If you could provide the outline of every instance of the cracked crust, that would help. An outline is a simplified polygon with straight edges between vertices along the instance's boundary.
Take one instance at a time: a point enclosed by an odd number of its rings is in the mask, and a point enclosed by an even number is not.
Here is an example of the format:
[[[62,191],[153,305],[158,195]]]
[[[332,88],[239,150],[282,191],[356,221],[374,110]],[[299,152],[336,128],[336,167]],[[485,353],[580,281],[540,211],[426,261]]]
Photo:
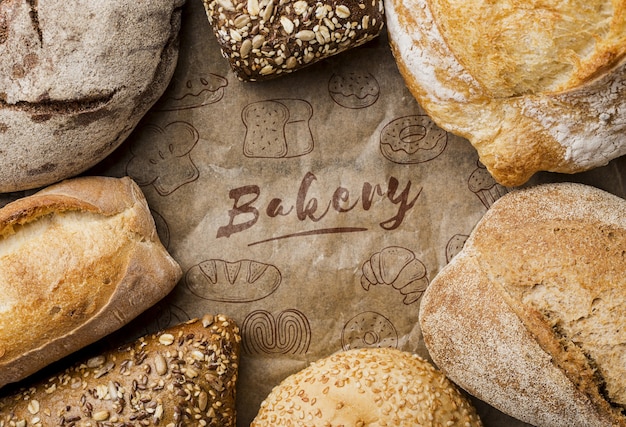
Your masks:
[[[622,95],[626,82],[626,62],[624,4],[607,0],[560,2],[555,1],[533,2],[519,6],[514,1],[496,2],[479,1],[470,3],[447,0],[393,0],[386,4],[387,25],[392,51],[407,85],[420,104],[440,127],[468,139],[476,149],[482,162],[500,185],[517,186],[525,183],[534,173],[544,170],[565,173],[579,172],[603,165],[626,153],[625,126],[622,119],[626,113],[626,104]]]
[[[138,186],[129,178],[84,177],[65,181],[13,202],[0,209],[0,292],[3,296],[0,306],[0,387],[18,380],[120,328],[171,291],[182,275],[181,269],[160,242],[147,204]]]
[[[45,2],[9,0],[0,2],[0,141],[4,142],[0,155],[0,192],[10,192],[41,187],[78,174],[93,166],[109,154],[126,139],[141,118],[163,93],[173,74],[177,62],[181,11],[185,0],[172,0],[156,2],[132,2],[125,0],[102,2],[80,1],[70,6],[65,2],[54,0]]]
[[[470,393],[508,414],[531,424],[546,426],[626,426],[626,364],[626,330],[626,267],[624,261],[626,250],[626,202],[618,197],[586,185],[563,183],[543,185],[509,193],[497,201],[478,224],[462,250],[433,280],[422,299],[419,318],[426,346],[435,364],[454,381]]]

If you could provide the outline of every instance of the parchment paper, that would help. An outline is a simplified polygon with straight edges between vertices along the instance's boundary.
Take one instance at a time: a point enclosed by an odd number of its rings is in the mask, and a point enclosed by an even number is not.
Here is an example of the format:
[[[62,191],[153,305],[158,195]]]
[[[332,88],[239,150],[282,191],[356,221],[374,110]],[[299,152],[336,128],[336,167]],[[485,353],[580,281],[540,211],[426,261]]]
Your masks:
[[[210,312],[231,315],[243,330],[243,350],[238,388],[238,426],[248,426],[263,399],[284,377],[337,350],[365,346],[393,346],[427,356],[417,321],[421,294],[441,268],[458,252],[470,231],[494,201],[509,190],[495,183],[479,162],[475,151],[467,141],[445,132],[433,124],[406,89],[389,49],[385,34],[370,43],[276,80],[258,83],[242,83],[234,77],[213,36],[200,0],[188,0],[183,17],[179,65],[169,88],[131,136],[114,154],[86,174],[130,176],[140,184],[152,209],[162,241],[182,267],[185,275],[173,293],[114,337],[119,340]],[[618,159],[604,168],[573,176],[538,174],[530,183],[571,180],[591,184],[624,197],[624,159]],[[524,425],[475,400],[485,426],[520,426]],[[368,91],[358,96],[341,96],[354,80],[369,82]],[[400,274],[398,265],[406,264],[407,272]]]

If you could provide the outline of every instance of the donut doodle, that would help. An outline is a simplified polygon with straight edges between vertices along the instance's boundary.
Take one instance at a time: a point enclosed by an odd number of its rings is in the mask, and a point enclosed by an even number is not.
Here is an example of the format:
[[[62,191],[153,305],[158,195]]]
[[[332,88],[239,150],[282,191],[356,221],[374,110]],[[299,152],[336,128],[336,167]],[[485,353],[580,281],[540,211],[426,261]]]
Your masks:
[[[277,158],[302,156],[312,151],[314,144],[309,122],[313,112],[312,106],[306,101],[299,99],[278,99],[260,101],[247,105],[242,111],[242,119],[246,129],[244,140],[244,156],[254,158]]]
[[[210,259],[193,266],[186,272],[184,281],[187,288],[193,295],[206,300],[225,302],[248,302],[260,300],[272,294],[279,286],[281,282],[281,273],[275,266],[251,260],[242,260],[231,262],[218,259]]]
[[[460,252],[469,236],[468,235],[456,234],[449,240],[446,246],[446,262],[450,262],[454,256]]]
[[[169,88],[152,110],[157,111],[172,111],[196,108],[219,102],[224,97],[224,89],[228,84],[227,79],[219,75],[209,73],[208,75],[186,80],[181,80],[173,79]]]
[[[380,93],[380,88],[378,82],[372,74],[366,72],[354,71],[343,74],[333,74],[329,81],[328,87],[329,93],[334,102],[343,107],[351,109],[356,109],[365,108],[372,105],[378,100]]]
[[[396,119],[387,124],[381,131],[380,144],[380,148],[383,155],[389,160],[396,163],[405,164],[423,163],[432,160],[441,154],[444,150],[447,144],[448,133],[437,126],[427,115],[414,115],[412,116],[407,116]]]
[[[372,255],[362,266],[361,286],[367,291],[371,286],[381,284],[390,285],[404,296],[403,303],[408,305],[418,301],[427,287],[429,283],[425,266],[420,260],[416,258],[414,253],[406,248],[396,246],[392,246],[383,249],[383,250]]]
[[[367,311],[358,314],[349,320],[345,325],[342,331],[342,348],[345,350],[358,348],[381,347],[386,347],[397,348],[398,344],[398,335],[396,329],[389,319],[379,313],[372,311]]]
[[[487,209],[499,198],[508,192],[508,189],[495,181],[491,174],[487,171],[486,167],[479,161],[477,161],[477,168],[472,173],[468,179],[468,187],[480,200]]]
[[[258,310],[250,313],[242,323],[242,342],[244,351],[249,354],[306,354],[311,343],[311,330],[309,321],[303,313],[293,308],[279,313],[277,317],[264,310]]]
[[[130,150],[132,157],[126,167],[126,173],[134,179],[140,186],[153,185],[159,194],[163,196],[170,194],[183,185],[195,181],[199,176],[199,172],[189,154],[199,140],[199,133],[191,124],[181,121],[176,121],[168,124],[164,127],[154,124],[147,124],[137,130],[130,145]]]

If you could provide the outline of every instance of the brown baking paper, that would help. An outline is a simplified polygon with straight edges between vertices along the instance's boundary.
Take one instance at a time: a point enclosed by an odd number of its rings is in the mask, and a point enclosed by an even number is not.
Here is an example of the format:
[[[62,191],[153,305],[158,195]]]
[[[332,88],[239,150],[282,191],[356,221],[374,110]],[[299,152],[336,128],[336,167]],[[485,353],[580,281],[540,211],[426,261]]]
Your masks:
[[[510,190],[495,183],[478,160],[476,152],[467,141],[441,130],[428,118],[406,88],[389,49],[386,36],[292,74],[259,84],[238,81],[221,55],[200,0],[189,0],[184,12],[179,65],[168,90],[122,146],[88,174],[129,175],[141,186],[151,207],[162,240],[185,273],[174,292],[110,340],[120,340],[207,313],[223,313],[233,317],[242,329],[243,340],[238,391],[238,426],[248,426],[263,399],[284,377],[337,350],[365,346],[391,346],[427,356],[417,321],[421,295],[438,271],[459,251],[472,228],[496,199]],[[576,179],[624,196],[623,158],[601,169],[572,177],[540,173],[532,182]],[[485,404],[475,401],[486,426],[524,426]]]

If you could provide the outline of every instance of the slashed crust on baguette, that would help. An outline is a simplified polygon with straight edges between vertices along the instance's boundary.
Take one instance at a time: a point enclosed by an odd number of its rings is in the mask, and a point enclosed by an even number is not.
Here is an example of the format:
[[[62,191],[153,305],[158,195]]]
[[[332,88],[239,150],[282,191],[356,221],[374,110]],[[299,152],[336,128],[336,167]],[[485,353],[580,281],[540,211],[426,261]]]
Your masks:
[[[129,178],[84,177],[65,181],[9,204],[0,210],[0,287],[3,297],[0,303],[0,387],[23,378],[43,367],[119,328],[169,293],[182,275],[182,271],[160,242],[146,201],[137,185]]]

